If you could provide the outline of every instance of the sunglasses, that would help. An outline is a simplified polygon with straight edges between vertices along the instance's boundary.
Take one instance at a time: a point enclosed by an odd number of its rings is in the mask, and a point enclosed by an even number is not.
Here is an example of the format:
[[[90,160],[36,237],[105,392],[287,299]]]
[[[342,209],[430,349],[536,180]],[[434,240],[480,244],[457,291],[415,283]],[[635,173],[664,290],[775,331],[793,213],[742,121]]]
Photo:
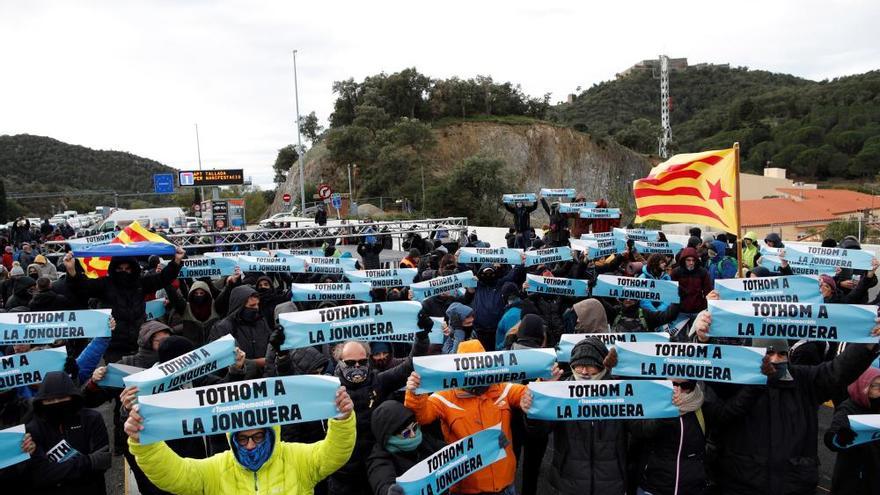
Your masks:
[[[258,445],[265,441],[266,435],[265,431],[260,431],[251,435],[237,434],[235,439],[239,446],[244,447],[248,445],[249,441],[253,441],[255,445]]]
[[[673,387],[678,387],[685,391],[690,392],[694,390],[696,386],[696,384],[697,383],[688,381],[689,382],[673,382]]]
[[[420,426],[417,422],[413,422],[407,426],[399,435],[406,439],[414,438],[419,430]]]
[[[343,360],[343,362],[346,366],[351,367],[357,366],[360,367],[366,367],[368,364],[368,359],[361,359],[357,360],[351,359],[347,359],[349,360]]]

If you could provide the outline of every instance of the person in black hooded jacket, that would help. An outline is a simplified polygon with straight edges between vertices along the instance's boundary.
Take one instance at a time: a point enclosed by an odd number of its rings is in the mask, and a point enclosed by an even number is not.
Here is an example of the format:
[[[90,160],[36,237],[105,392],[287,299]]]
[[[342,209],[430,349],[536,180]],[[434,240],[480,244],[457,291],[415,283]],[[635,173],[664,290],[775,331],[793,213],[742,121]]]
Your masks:
[[[710,431],[711,442],[718,452],[717,462],[713,462],[714,479],[723,494],[813,494],[818,482],[818,407],[830,399],[838,388],[854,381],[877,358],[878,344],[850,344],[835,359],[813,366],[791,365],[788,358],[789,346],[786,340],[753,339],[751,346],[767,348],[762,372],[769,377],[767,385],[743,385],[731,387],[727,384],[709,383],[703,409]],[[700,314],[693,325],[699,342],[708,342],[711,336],[711,317],[707,311]],[[880,327],[875,327],[871,335],[880,336]]]
[[[371,488],[374,495],[403,495],[402,488],[395,483],[395,479],[417,464],[444,447],[445,443],[429,435],[423,433],[412,411],[396,401],[385,401],[372,412],[371,429],[376,442],[366,463]]]
[[[34,398],[33,403],[35,417],[26,425],[26,429],[33,437],[36,447],[29,466],[30,478],[40,494],[91,495],[106,493],[104,473],[111,465],[107,430],[100,413],[83,407],[80,392],[65,372],[49,372],[45,376],[38,393]]]
[[[330,493],[336,495],[352,495],[369,493],[369,487],[362,482],[366,477],[366,468],[365,461],[375,441],[371,433],[371,412],[380,404],[386,400],[396,391],[404,386],[413,368],[411,356],[425,355],[428,347],[427,334],[433,326],[433,321],[426,315],[420,311],[418,325],[422,330],[418,333],[409,358],[396,367],[379,373],[370,365],[368,344],[364,342],[350,341],[338,345],[334,350],[334,358],[337,362],[335,374],[348,392],[353,402],[357,420],[357,441],[353,452],[348,462],[329,478]]]
[[[70,252],[64,258],[64,263],[71,286],[72,292],[88,297],[98,298],[102,308],[110,308],[117,325],[105,356],[108,362],[116,362],[123,356],[137,351],[138,332],[146,317],[145,295],[156,291],[172,283],[178,276],[185,253],[183,249],[178,247],[173,261],[167,264],[161,273],[150,273],[142,275],[140,266],[135,258],[127,257],[115,257],[111,259],[108,269],[108,276],[96,279],[89,279],[75,268],[76,261]]]
[[[5,302],[5,307],[10,310],[19,307],[28,307],[36,290],[36,282],[31,276],[22,276],[15,280],[13,286],[13,295]]]
[[[825,444],[831,450],[838,453],[834,468],[831,494],[873,495],[880,494],[880,441],[875,441],[853,445],[856,435],[849,420],[850,415],[859,415],[880,414],[880,369],[873,367],[867,369],[857,380],[848,386],[849,397],[836,410],[830,426],[824,437]]]
[[[243,285],[234,288],[230,295],[229,313],[225,318],[215,324],[211,330],[209,341],[213,341],[225,335],[231,335],[236,339],[237,345],[246,355],[247,359],[253,360],[257,367],[261,369],[265,368],[265,357],[271,331],[269,324],[262,314],[260,307],[259,293],[253,288],[247,285]]]
[[[547,480],[554,493],[570,495],[591,495],[622,494],[626,492],[627,468],[626,460],[627,446],[627,426],[625,421],[588,420],[554,422],[530,421],[530,426],[538,432],[553,433],[553,454]],[[587,337],[575,345],[572,351],[570,362],[573,373],[569,380],[588,383],[592,380],[612,379],[610,372],[610,363],[606,367],[607,347],[597,337]]]

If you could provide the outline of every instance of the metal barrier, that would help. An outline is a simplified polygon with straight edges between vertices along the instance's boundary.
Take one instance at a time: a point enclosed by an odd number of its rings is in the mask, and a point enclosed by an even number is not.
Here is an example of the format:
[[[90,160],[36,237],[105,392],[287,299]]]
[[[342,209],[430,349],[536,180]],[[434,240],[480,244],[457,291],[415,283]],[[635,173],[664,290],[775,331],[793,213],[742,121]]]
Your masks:
[[[181,247],[207,249],[222,247],[226,249],[237,246],[262,247],[273,249],[295,245],[307,244],[312,241],[321,241],[341,239],[355,239],[371,235],[391,236],[397,242],[398,250],[408,233],[431,234],[441,230],[449,232],[450,242],[456,242],[463,236],[467,236],[468,222],[467,217],[446,217],[448,218],[390,221],[366,223],[353,223],[319,227],[315,225],[301,227],[185,234],[171,234],[164,236],[171,242]],[[68,243],[61,241],[49,241],[42,244],[42,253],[48,256],[58,256],[68,251]],[[368,227],[372,227],[375,232],[363,232]]]

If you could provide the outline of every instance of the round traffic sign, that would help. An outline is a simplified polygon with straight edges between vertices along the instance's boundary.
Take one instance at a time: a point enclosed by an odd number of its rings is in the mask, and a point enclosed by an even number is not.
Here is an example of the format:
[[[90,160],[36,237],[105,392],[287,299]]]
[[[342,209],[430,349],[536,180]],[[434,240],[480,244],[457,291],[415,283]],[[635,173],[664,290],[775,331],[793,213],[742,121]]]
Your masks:
[[[326,199],[330,197],[332,193],[332,190],[329,185],[325,184],[321,184],[318,188],[317,192],[318,192],[319,197],[322,199]]]
[[[283,202],[288,203],[291,201],[291,195],[286,193],[282,196]]]

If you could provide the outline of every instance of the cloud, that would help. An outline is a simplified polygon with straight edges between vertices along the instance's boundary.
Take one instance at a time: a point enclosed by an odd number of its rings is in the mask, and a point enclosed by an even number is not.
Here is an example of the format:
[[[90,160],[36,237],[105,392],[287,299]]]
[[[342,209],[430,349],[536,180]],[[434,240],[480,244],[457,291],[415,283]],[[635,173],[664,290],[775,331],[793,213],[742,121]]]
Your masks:
[[[868,1],[742,1],[734,5],[692,1],[668,3],[524,2],[315,2],[167,1],[145,2],[5,2],[0,9],[0,51],[5,77],[0,78],[0,134],[35,133],[94,148],[125,150],[180,168],[197,168],[194,123],[199,123],[203,166],[244,168],[260,185],[270,187],[276,150],[296,140],[292,53],[297,48],[301,114],[314,110],[325,123],[333,107],[332,81],[413,67],[432,77],[487,75],[521,84],[525,92],[536,95],[551,91],[556,102],[572,91],[607,79],[636,61],[665,53],[672,56],[790,73],[815,80],[877,69],[880,45],[874,23],[880,13],[880,3]]]

